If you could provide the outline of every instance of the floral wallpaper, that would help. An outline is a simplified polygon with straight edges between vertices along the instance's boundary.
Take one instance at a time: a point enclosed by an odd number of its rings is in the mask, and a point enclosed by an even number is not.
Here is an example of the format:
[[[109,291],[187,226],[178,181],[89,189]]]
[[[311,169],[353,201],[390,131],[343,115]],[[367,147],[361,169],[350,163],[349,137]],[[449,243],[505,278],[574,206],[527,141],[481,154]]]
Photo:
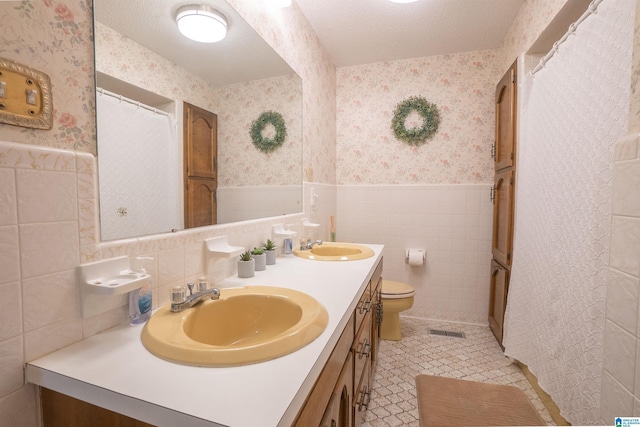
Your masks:
[[[96,70],[103,73],[167,98],[181,101],[185,101],[209,111],[216,111],[217,107],[215,100],[212,94],[215,88],[208,83],[119,33],[97,21],[95,26],[96,54]],[[177,81],[184,83],[176,85]]]
[[[336,82],[335,68],[311,27],[294,1],[290,8],[280,9],[270,6],[266,2],[253,0],[226,0],[230,5],[255,29],[294,70],[303,79],[303,129],[304,151],[303,168],[306,180],[329,184],[335,184],[336,163],[335,128],[336,113],[335,104]]]
[[[218,121],[219,185],[223,187],[234,186],[246,186],[299,185],[302,179],[301,161],[302,157],[302,122],[301,118],[302,96],[301,82],[297,75],[280,77],[253,81],[221,87],[214,91],[219,107]],[[260,152],[252,143],[249,133],[252,124],[263,112],[269,110],[276,111],[282,115],[287,129],[287,135],[282,146],[269,153]],[[265,137],[273,138],[276,134],[273,126],[266,125],[262,132]]]
[[[93,50],[91,0],[33,0],[0,2],[0,57],[5,58],[35,68],[48,74],[52,83],[53,113],[53,128],[49,130],[34,130],[0,123],[0,133],[2,140],[95,153],[95,122],[93,113],[95,106],[93,75]]]
[[[562,8],[569,0],[525,0],[525,1],[503,41],[501,49],[500,70],[502,71],[498,78],[501,77],[521,53],[526,53],[529,49],[551,22]]]
[[[302,178],[301,160],[302,156],[302,103],[301,80],[295,75],[247,82],[218,88],[210,84],[108,27],[96,22],[96,70],[180,103],[184,101],[218,114],[218,126],[219,182],[221,186],[299,185]],[[287,126],[287,138],[283,146],[269,154],[262,153],[252,145],[249,133],[251,124],[264,110],[274,110],[282,114]],[[176,86],[175,81],[184,82]]]
[[[498,52],[493,50],[481,51],[410,59],[339,68],[337,72],[337,183],[342,184],[433,184],[488,183],[493,181],[493,164],[489,153],[494,139],[494,89],[496,80]],[[393,113],[398,103],[412,96],[421,96],[438,106],[440,113],[440,125],[436,134],[423,145],[416,147],[397,139],[391,128]],[[422,125],[421,117],[409,115],[406,126],[410,128]]]

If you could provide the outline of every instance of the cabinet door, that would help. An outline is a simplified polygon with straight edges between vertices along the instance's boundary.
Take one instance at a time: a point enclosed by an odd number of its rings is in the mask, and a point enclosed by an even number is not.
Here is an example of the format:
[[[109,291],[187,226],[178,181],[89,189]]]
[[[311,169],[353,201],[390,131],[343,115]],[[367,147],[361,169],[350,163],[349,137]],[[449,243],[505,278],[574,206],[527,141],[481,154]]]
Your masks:
[[[153,427],[152,425],[74,398],[45,388],[41,388],[42,421],[42,425],[46,427],[61,427],[80,426],[103,427]]]
[[[511,265],[513,208],[514,183],[512,170],[507,170],[496,173],[495,182],[493,189],[493,201],[494,205],[493,214],[493,227],[492,250],[493,257],[503,265],[507,267]]]
[[[495,142],[493,155],[495,164],[495,171],[514,165],[515,157],[516,126],[517,122],[516,119],[517,88],[516,81],[516,63],[514,63],[498,84],[496,89],[495,100],[496,127],[495,128]]]
[[[352,407],[353,387],[353,365],[351,353],[349,353],[342,370],[328,406],[320,424],[321,427],[348,427],[352,426],[352,415],[351,411]]]
[[[506,308],[509,276],[509,271],[492,259],[491,266],[490,293],[489,324],[491,329],[499,344],[502,346],[503,330],[504,316]]]
[[[380,343],[380,329],[383,313],[383,309],[381,297],[381,290],[382,278],[378,276],[377,285],[372,284],[372,301],[373,305],[372,314],[371,341],[371,367],[372,375],[375,370],[378,359],[378,354]]]
[[[362,426],[365,412],[368,408],[371,398],[371,380],[369,360],[368,359],[359,384],[354,391],[353,408],[354,417],[353,422],[354,427]]]

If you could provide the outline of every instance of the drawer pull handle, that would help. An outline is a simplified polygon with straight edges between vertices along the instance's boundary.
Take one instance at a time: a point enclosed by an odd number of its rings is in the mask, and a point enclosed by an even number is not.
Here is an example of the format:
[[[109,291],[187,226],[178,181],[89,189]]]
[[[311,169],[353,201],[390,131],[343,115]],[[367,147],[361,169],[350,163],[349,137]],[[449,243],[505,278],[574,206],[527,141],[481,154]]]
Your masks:
[[[383,317],[383,305],[380,301],[380,303],[376,304],[376,322],[378,326],[381,324]]]
[[[369,356],[371,349],[371,344],[370,344],[368,339],[366,339],[362,344],[361,342],[360,349],[357,351],[358,355],[358,359],[360,359],[363,357],[369,357]]]
[[[367,410],[371,399],[371,394],[368,388],[368,387],[365,386],[364,391],[361,392],[359,397],[358,404],[358,412],[361,412],[363,407]]]
[[[372,303],[370,300],[366,300],[368,301],[365,301],[360,309],[360,314],[365,313],[370,311]]]

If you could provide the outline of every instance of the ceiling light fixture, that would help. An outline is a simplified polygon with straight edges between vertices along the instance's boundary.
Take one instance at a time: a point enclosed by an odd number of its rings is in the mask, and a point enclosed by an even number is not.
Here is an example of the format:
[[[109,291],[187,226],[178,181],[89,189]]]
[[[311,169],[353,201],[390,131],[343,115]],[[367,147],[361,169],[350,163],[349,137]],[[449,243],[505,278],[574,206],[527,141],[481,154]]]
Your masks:
[[[225,38],[227,30],[227,22],[224,16],[218,11],[206,5],[189,5],[178,8],[176,15],[176,21],[179,31],[186,37],[192,40],[205,43],[211,43],[219,41]]]

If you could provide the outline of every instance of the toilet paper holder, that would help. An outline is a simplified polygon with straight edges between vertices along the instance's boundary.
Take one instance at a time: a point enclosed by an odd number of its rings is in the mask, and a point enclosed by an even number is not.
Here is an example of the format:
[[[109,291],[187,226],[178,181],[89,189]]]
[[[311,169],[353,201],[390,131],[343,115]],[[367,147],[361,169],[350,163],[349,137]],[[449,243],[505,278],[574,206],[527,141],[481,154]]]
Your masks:
[[[426,259],[426,251],[425,249],[413,248],[409,248],[405,250],[405,263],[409,263],[410,259],[410,255],[412,252],[415,253],[417,252],[421,255],[423,264]]]

